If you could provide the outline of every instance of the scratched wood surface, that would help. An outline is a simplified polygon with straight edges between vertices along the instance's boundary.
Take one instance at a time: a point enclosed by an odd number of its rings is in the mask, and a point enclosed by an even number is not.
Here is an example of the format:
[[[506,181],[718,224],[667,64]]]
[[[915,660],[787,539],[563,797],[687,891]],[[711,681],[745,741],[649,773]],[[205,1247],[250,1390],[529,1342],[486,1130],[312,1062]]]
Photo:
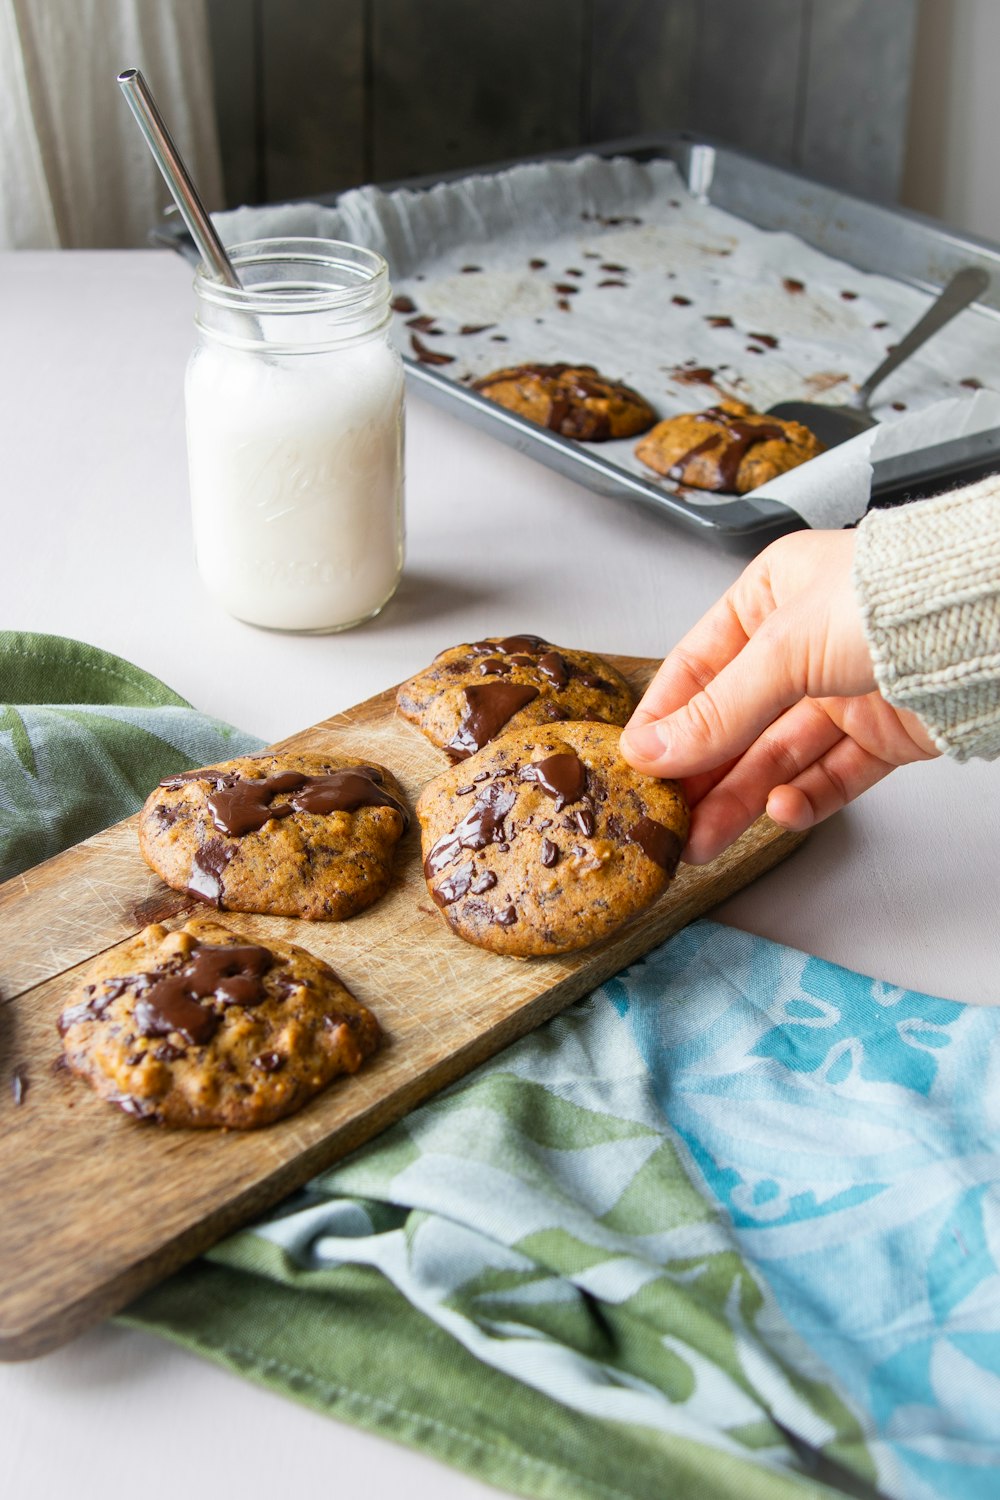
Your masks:
[[[763,819],[711,866],[683,869],[659,901],[615,936],[583,953],[526,961],[497,957],[464,943],[449,932],[423,884],[415,827],[401,844],[394,883],[383,901],[348,923],[320,923],[228,913],[223,918],[233,929],[264,942],[273,936],[298,942],[331,963],[354,993],[377,1014],[386,1040],[379,1055],[355,1077],[338,1081],[293,1118],[251,1133],[171,1130],[135,1122],[98,1099],[84,1083],[60,1069],[56,1019],[89,960],[155,920],[177,925],[194,903],[164,886],[139,857],[132,817],[0,887],[0,1359],[38,1356],[83,1331],[406,1113],[424,1099],[560,1010],[782,859],[801,840]],[[394,713],[394,689],[281,742],[287,748],[343,752],[381,761],[393,770],[412,801],[445,758]],[[656,664],[631,658],[611,658],[641,688]],[[19,1105],[11,1085],[16,1069],[28,1082]]]

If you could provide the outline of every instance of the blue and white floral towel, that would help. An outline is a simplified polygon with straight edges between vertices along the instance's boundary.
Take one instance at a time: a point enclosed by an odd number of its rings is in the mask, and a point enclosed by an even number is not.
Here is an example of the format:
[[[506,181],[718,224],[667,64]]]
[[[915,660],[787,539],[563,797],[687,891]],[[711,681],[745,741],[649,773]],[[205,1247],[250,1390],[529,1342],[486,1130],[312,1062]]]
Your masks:
[[[211,1257],[221,1282],[177,1284],[139,1310],[147,1323],[270,1385],[447,1457],[522,1494],[611,1497],[878,1494],[900,1500],[997,1500],[1000,1480],[1000,1014],[893,987],[718,924],[699,922],[321,1178],[277,1217],[237,1236]],[[253,1291],[262,1278],[311,1296],[309,1322],[261,1332]],[[394,1326],[393,1306],[414,1310],[445,1337],[425,1346],[400,1332],[399,1362],[372,1369],[372,1328]],[[537,1444],[515,1389],[535,1391],[551,1431]],[[500,1440],[514,1441],[518,1465],[506,1464]],[[242,1305],[235,1315],[217,1312],[220,1295]],[[545,1462],[544,1483],[523,1465]]]

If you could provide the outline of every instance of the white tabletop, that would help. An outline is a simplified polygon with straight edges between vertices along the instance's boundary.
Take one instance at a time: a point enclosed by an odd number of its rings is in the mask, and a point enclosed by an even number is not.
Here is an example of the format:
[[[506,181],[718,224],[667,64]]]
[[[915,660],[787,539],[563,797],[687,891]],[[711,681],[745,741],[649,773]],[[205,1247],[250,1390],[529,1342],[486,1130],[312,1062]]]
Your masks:
[[[272,740],[299,730],[404,678],[450,643],[526,629],[561,643],[659,658],[738,573],[740,561],[634,504],[597,496],[412,397],[407,410],[407,565],[398,594],[377,620],[344,635],[305,637],[259,631],[230,619],[203,592],[192,561],[184,453],[182,375],[192,336],[191,271],[169,252],[25,252],[0,256],[0,425],[3,474],[3,628],[44,631],[88,640],[156,674],[199,708]],[[0,1473],[19,1500],[70,1492],[76,1500],[102,1500],[118,1480],[140,1486],[145,1500],[238,1494],[245,1500],[293,1491],[334,1473],[340,1492],[455,1500],[497,1492],[424,1457],[294,1405],[145,1335],[107,1326],[33,1365],[0,1367]],[[899,771],[813,835],[794,858],[718,909],[720,919],[900,984],[977,1004],[1000,1000],[1000,927],[996,920],[1000,803],[1000,768],[940,761]]]

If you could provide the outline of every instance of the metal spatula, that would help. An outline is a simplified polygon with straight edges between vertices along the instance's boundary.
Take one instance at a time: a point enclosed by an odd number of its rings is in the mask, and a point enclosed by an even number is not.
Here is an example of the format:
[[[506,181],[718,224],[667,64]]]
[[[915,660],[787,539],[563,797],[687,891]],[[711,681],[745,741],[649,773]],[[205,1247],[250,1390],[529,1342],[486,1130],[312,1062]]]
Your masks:
[[[868,403],[876,387],[950,320],[986,290],[990,282],[990,276],[979,267],[969,267],[959,271],[948,283],[928,310],[869,377],[861,384],[847,403],[838,405],[793,400],[780,402],[768,409],[769,414],[788,420],[798,421],[807,427],[828,447],[837,446],[877,423],[868,409]]]

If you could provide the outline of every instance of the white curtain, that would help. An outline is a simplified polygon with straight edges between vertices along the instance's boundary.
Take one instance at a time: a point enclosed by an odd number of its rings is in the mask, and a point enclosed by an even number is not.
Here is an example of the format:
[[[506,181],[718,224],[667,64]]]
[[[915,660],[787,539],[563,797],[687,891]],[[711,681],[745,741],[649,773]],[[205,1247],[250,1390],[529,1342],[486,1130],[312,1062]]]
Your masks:
[[[128,67],[140,67],[210,210],[224,207],[205,0],[0,0],[0,248],[125,247],[145,245],[149,228],[161,219],[170,197],[116,82],[118,72]]]

